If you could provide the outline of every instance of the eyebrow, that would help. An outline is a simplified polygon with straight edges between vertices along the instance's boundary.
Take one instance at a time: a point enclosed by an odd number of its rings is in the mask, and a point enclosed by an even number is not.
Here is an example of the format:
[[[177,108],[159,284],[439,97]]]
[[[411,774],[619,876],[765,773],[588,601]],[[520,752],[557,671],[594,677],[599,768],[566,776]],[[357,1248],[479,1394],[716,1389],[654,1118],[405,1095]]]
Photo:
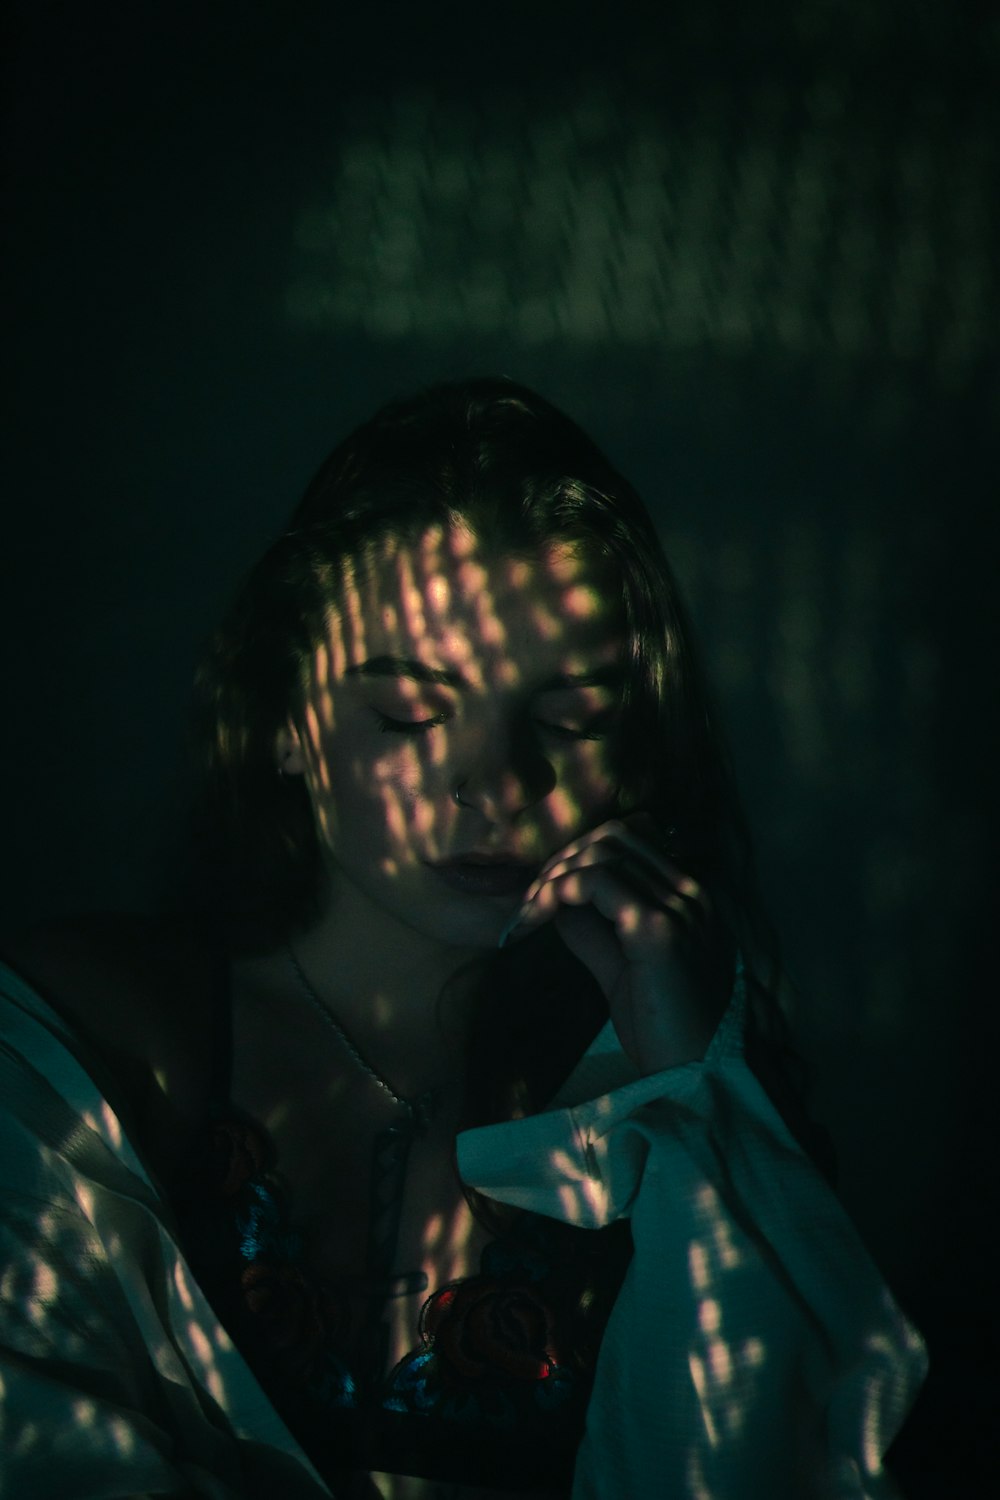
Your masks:
[[[420,682],[457,687],[466,686],[465,680],[459,671],[431,667],[416,659],[382,655],[345,669],[345,676],[406,678]],[[558,673],[536,686],[535,693],[546,693],[589,686],[619,687],[623,680],[623,670],[617,662],[611,662],[582,673]]]
[[[615,688],[620,687],[624,680],[624,671],[618,662],[611,662],[582,673],[556,674],[537,686],[536,693],[545,693],[591,686]]]
[[[464,685],[460,672],[445,669],[431,668],[419,660],[386,655],[382,655],[346,669],[345,676],[383,677],[406,678],[427,683],[442,684],[455,687]]]

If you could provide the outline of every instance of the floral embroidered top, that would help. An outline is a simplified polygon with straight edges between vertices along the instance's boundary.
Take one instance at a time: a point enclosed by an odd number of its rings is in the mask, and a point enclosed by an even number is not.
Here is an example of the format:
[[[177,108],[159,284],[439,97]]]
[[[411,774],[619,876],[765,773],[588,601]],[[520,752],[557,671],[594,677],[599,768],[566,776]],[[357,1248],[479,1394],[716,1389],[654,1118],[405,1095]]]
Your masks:
[[[600,1340],[631,1251],[627,1227],[619,1223],[597,1233],[524,1211],[483,1251],[479,1273],[434,1289],[422,1305],[418,1344],[385,1377],[381,1317],[386,1297],[420,1290],[415,1277],[372,1279],[366,1285],[325,1283],[310,1272],[273,1170],[270,1144],[261,1126],[224,1106],[213,1111],[209,1149],[199,1155],[178,1210],[187,1257],[221,1320],[290,1428],[334,1488],[338,1474],[357,1469],[416,1474],[445,1481],[510,1488],[546,1486],[568,1494]],[[345,1350],[363,1348],[370,1357],[367,1369],[352,1363]]]
[[[439,1296],[418,1349],[382,1388],[331,1383],[347,1399],[304,1451],[221,1328],[178,1242],[179,1226],[68,1022],[12,971],[0,966],[0,1252],[9,1292],[0,1305],[5,1431],[0,1472],[19,1494],[195,1494],[309,1498],[343,1491],[334,1472],[341,1420],[365,1438],[363,1411],[401,1425],[398,1447],[443,1464],[455,1454],[455,1477],[474,1484],[478,1452],[498,1455],[491,1483],[515,1489],[512,1472],[546,1483],[516,1425],[482,1416],[488,1391],[520,1392],[530,1414],[546,1369],[581,1370],[571,1401],[586,1385],[586,1362],[574,1359],[573,1240],[557,1239],[547,1260],[544,1241],[554,1222],[573,1219],[586,1245],[629,1219],[634,1252],[602,1333],[603,1310],[590,1322],[601,1348],[573,1473],[573,1500],[639,1500],[700,1490],[730,1500],[766,1500],[808,1492],[859,1500],[887,1500],[896,1493],[882,1461],[927,1372],[923,1343],[895,1303],[832,1190],[791,1134],[744,1058],[744,999],[738,991],[702,1062],[640,1079],[628,1064],[608,1024],[545,1112],[462,1132],[457,1147],[461,1180],[526,1214],[509,1261],[494,1266],[492,1249],[460,1298]],[[273,1263],[264,1258],[264,1238],[278,1222],[252,1184],[270,1189],[256,1130],[248,1135],[213,1122],[218,1157],[203,1163],[204,1199],[192,1202],[195,1252],[211,1250],[213,1221],[223,1230],[216,1267],[231,1304],[258,1339],[276,1390],[286,1357],[292,1373],[280,1399],[288,1418],[323,1407],[309,1393],[338,1356],[336,1288],[320,1292],[302,1271],[290,1229],[277,1229]],[[531,1429],[553,1434],[535,1446],[573,1454],[557,1435],[566,1405],[534,1414]],[[541,1215],[541,1259],[554,1270],[531,1279],[532,1215]],[[297,1295],[283,1311],[280,1293],[289,1286]],[[395,1391],[405,1410],[383,1403]]]

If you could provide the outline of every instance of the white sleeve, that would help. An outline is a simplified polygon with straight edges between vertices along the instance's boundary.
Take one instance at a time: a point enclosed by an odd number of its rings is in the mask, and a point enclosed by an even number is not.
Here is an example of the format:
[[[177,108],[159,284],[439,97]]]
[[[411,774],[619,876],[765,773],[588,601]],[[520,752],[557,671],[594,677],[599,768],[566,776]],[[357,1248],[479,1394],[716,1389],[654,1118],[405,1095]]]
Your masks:
[[[895,1493],[881,1461],[913,1400],[927,1368],[923,1343],[898,1310],[833,1191],[797,1144],[743,1058],[744,994],[740,985],[704,1060],[639,1079],[607,1027],[560,1096],[563,1106],[521,1121],[465,1132],[459,1139],[459,1167],[466,1183],[499,1200],[593,1228],[628,1215],[636,1249],[604,1336],[575,1475],[573,1500],[646,1500],[653,1494],[688,1500],[879,1500]],[[596,1097],[582,1097],[602,1075],[617,1085]]]
[[[0,967],[0,1492],[18,1499],[45,1495],[46,1500],[108,1500],[145,1495],[240,1500],[281,1494],[303,1500],[329,1494],[264,1395],[194,1282],[173,1237],[168,1214],[111,1106],[77,1057],[63,1024],[14,974]]]

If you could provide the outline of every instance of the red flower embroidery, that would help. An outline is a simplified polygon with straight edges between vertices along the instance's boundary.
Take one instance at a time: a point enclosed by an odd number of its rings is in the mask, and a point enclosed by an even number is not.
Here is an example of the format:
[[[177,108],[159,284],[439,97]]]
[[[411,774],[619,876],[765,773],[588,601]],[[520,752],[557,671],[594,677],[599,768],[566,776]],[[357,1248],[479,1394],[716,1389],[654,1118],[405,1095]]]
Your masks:
[[[554,1345],[553,1317],[546,1306],[527,1288],[507,1286],[475,1279],[446,1286],[425,1304],[421,1330],[425,1343],[433,1343],[436,1351],[466,1378],[478,1378],[498,1368],[520,1380],[531,1381],[545,1379],[559,1361]]]
[[[221,1192],[227,1196],[232,1196],[251,1178],[261,1173],[264,1169],[266,1156],[264,1144],[259,1131],[253,1125],[234,1120],[227,1120],[216,1124],[213,1134],[213,1147],[218,1160],[221,1179]]]
[[[338,1320],[333,1306],[320,1288],[316,1286],[294,1265],[288,1262],[270,1263],[258,1260],[247,1266],[241,1276],[245,1305],[253,1316],[258,1331],[269,1348],[281,1361],[287,1374],[299,1373],[307,1376],[315,1361],[322,1354],[332,1328]]]

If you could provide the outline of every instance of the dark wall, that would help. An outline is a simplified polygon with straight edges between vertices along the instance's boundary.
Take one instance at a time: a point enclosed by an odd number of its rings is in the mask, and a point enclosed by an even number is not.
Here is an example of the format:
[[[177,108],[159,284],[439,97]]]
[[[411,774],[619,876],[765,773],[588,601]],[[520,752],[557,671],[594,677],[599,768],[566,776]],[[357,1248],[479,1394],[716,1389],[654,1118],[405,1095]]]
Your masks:
[[[332,441],[382,400],[440,376],[499,370],[538,386],[594,432],[652,505],[700,625],[758,839],[762,872],[800,994],[797,1027],[842,1158],[842,1191],[874,1251],[930,1337],[936,1375],[899,1455],[911,1494],[972,1493],[973,1449],[985,1443],[997,1397],[981,1353],[997,1336],[988,1278],[997,986],[986,963],[997,920],[994,837],[995,677],[998,62],[1000,34],[992,6],[698,2],[666,22],[663,6],[608,6],[604,23],[565,3],[466,6],[198,5],[81,7],[21,1],[7,23],[9,461],[4,533],[6,831],[2,902],[9,918],[60,908],[152,904],[183,791],[176,768],[197,643]]]

